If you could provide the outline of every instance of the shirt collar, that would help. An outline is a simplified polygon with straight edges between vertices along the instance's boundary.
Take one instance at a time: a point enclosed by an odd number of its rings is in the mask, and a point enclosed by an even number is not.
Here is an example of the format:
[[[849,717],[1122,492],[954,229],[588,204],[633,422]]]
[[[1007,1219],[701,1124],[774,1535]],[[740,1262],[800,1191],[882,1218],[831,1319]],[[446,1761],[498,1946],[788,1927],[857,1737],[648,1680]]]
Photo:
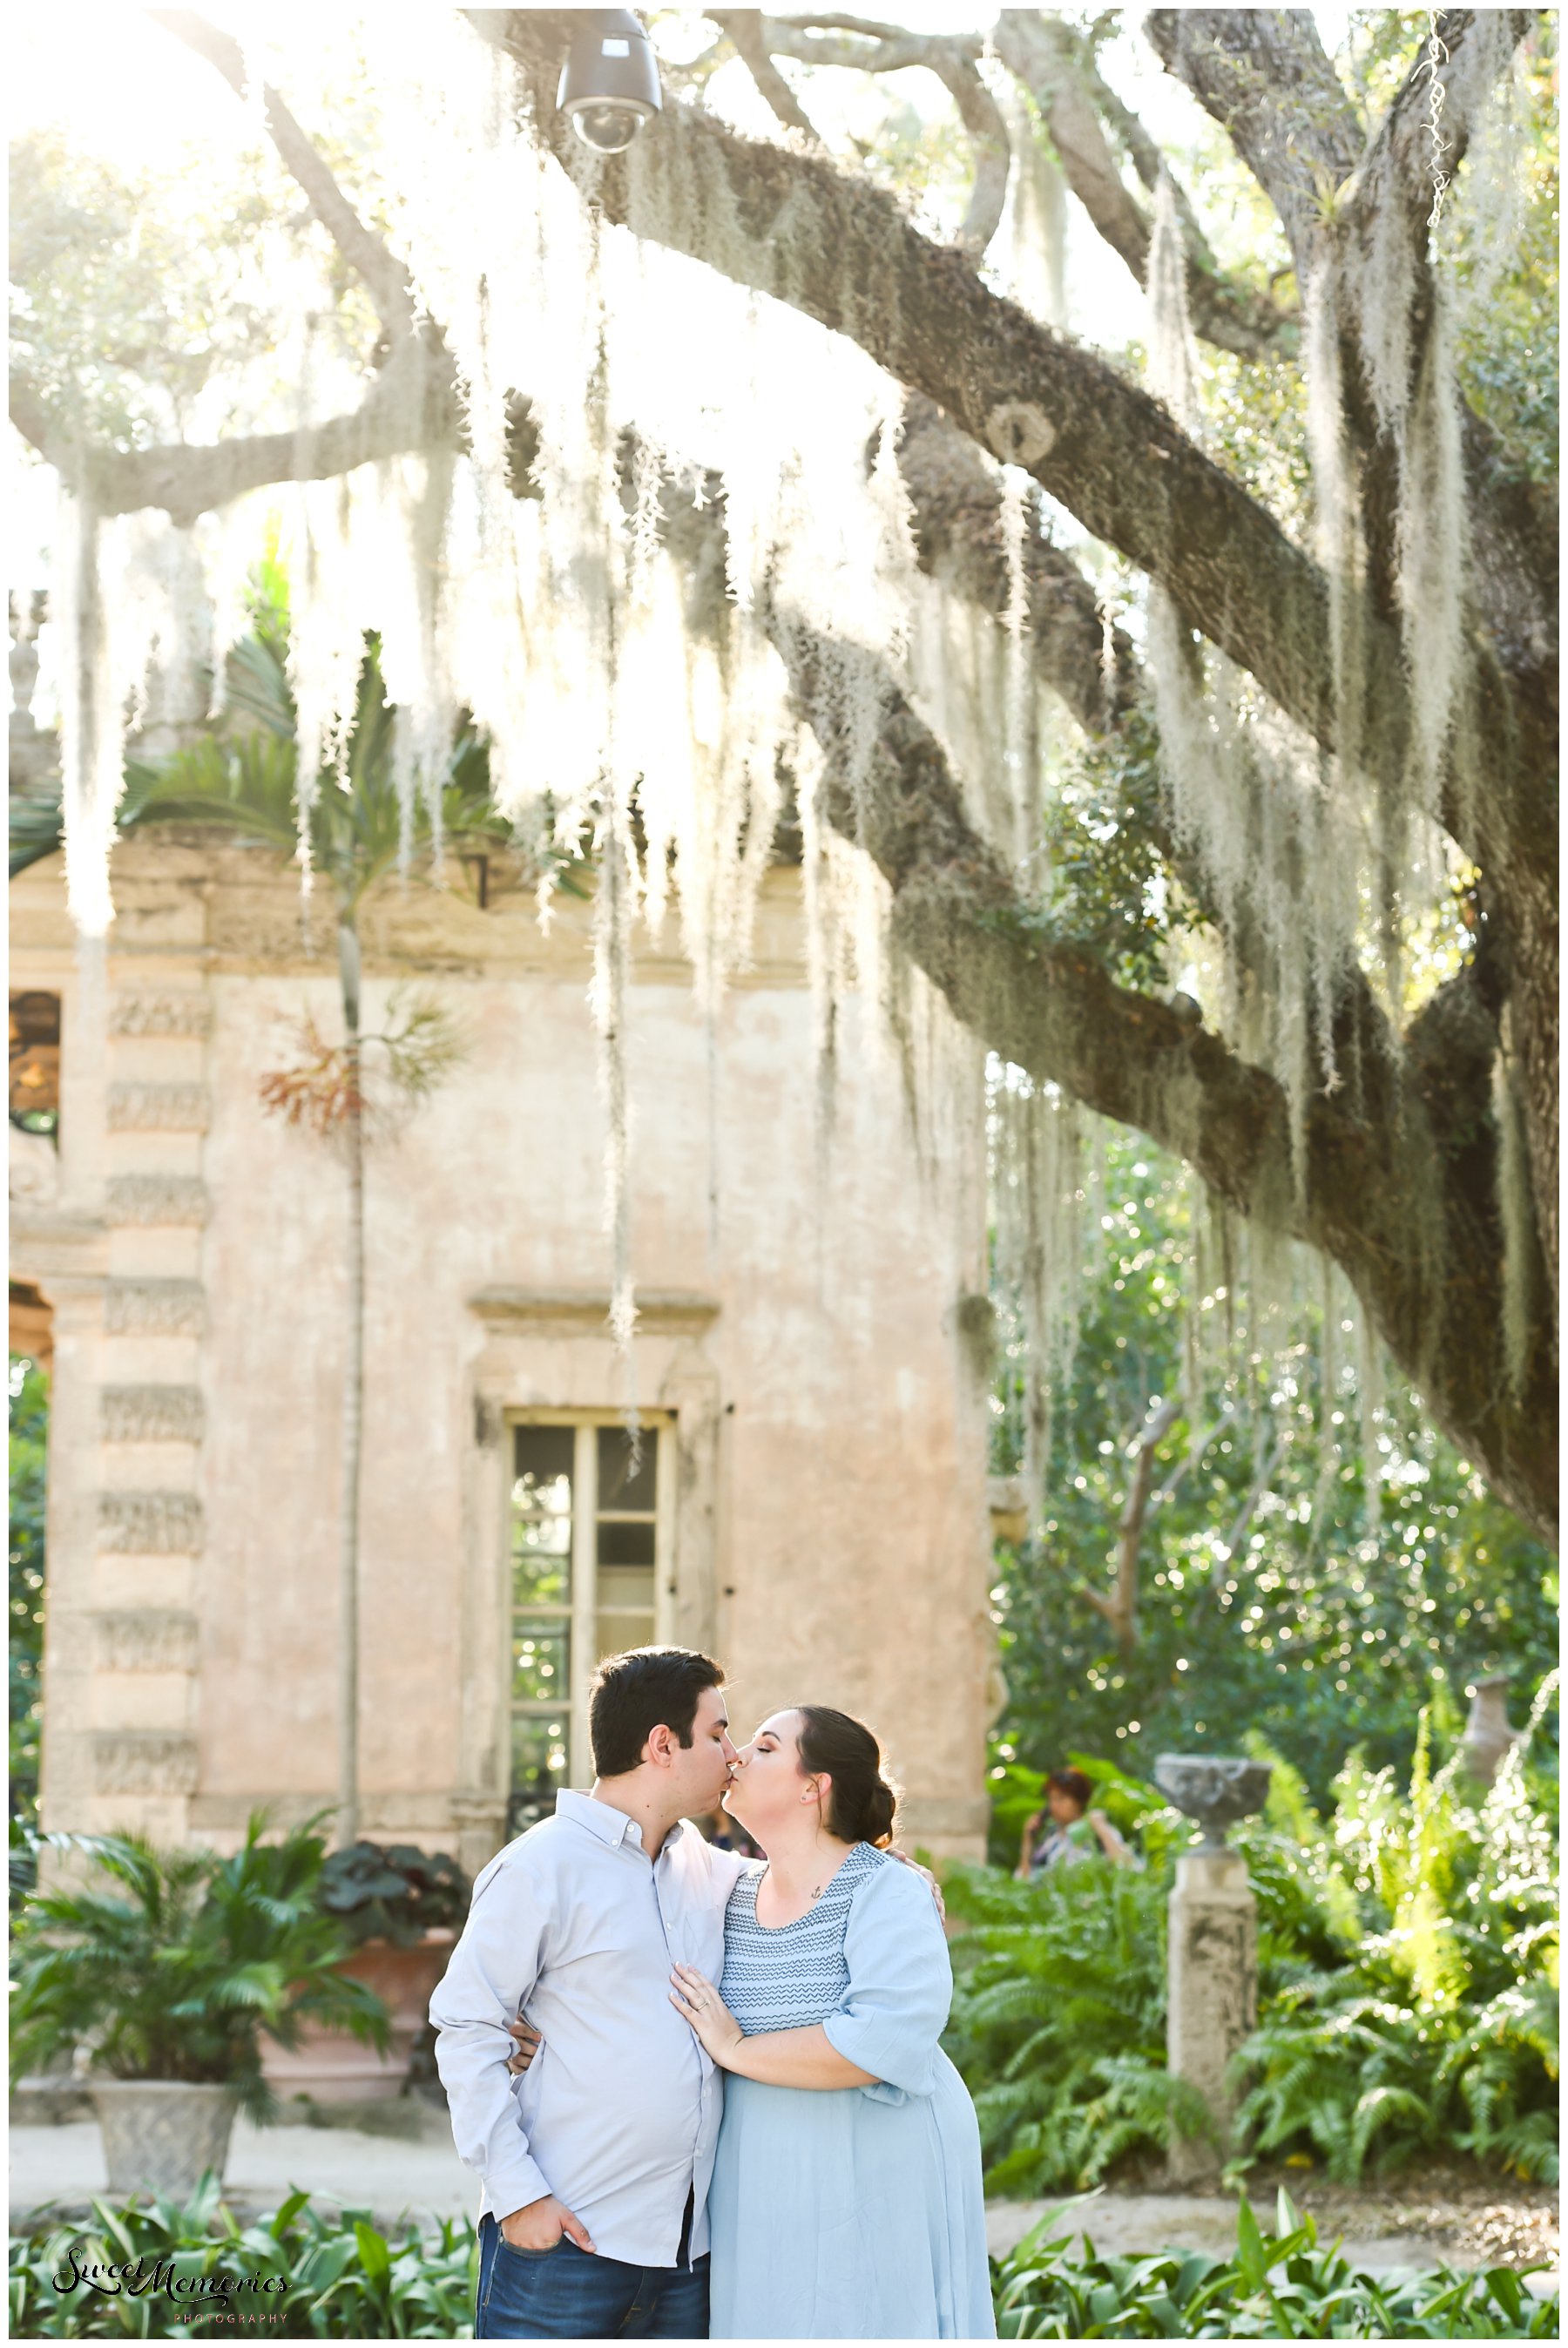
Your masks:
[[[557,1815],[579,1822],[610,1849],[628,1845],[640,1851],[644,1845],[641,1824],[616,1807],[580,1792],[562,1788],[557,1795]],[[667,1831],[660,1854],[671,1850],[686,1831],[684,1822],[679,1820]]]

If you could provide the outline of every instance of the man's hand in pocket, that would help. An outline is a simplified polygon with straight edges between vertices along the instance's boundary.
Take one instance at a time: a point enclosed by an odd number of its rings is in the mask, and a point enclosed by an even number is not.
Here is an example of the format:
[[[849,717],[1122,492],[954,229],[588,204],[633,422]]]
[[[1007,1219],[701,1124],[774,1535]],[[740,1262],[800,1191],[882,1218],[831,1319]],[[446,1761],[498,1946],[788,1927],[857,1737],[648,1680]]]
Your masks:
[[[592,2253],[595,2247],[581,2221],[554,2196],[547,2196],[528,2204],[497,2221],[502,2237],[517,2250],[543,2251],[553,2249],[565,2234],[582,2250]]]

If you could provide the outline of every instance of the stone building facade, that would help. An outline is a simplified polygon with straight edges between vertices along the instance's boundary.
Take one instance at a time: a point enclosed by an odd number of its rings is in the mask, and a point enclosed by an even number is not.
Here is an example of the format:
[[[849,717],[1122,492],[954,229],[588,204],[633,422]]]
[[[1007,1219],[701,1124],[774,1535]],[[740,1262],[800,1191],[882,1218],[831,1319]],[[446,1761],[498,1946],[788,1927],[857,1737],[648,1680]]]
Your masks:
[[[634,1464],[624,1434],[628,1369],[609,1337],[601,1111],[588,1001],[590,908],[563,898],[546,933],[526,892],[479,903],[417,883],[388,886],[364,916],[367,1027],[400,981],[436,991],[465,1036],[466,1056],[427,1106],[369,1154],[361,1664],[361,1832],[452,1849],[475,1869],[558,1783],[587,1783],[586,1677],[600,1648],[671,1638],[722,1655],[740,1725],[802,1696],[845,1705],[878,1727],[907,1791],[907,1840],[945,1853],[983,1849],[985,1729],[994,1701],[986,1461],[988,1350],[979,1052],[955,1045],[962,1107],[941,1148],[920,1147],[895,1078],[841,1085],[825,1144],[797,872],[768,875],[752,968],[722,1008],[714,1072],[684,963],[641,942],[631,983],[632,1251],[641,1314],[630,1367],[645,1436]],[[339,1032],[325,907],[312,948],[293,873],[269,851],[149,832],[116,851],[116,920],[106,953],[77,944],[55,857],[12,885],[13,988],[37,1035],[58,1002],[58,1137],[13,1130],[13,1292],[27,1346],[53,1345],[42,1807],[46,1828],[138,1828],[231,1846],[254,1807],[291,1819],[332,1801],[336,1763],[339,1410],[345,1343],[345,1174],[330,1148],[262,1113],[258,1080],[291,1055],[285,1025],[307,1006]]]

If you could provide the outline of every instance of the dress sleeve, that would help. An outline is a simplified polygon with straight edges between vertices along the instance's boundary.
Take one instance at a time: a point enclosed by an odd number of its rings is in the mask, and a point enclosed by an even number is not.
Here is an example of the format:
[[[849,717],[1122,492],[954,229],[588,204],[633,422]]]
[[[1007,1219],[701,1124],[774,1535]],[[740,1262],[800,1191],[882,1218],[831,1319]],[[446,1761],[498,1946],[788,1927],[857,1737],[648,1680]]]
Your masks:
[[[823,2024],[830,2044],[851,2063],[874,2075],[876,2083],[862,2091],[876,2100],[901,2104],[908,2095],[927,2096],[934,2092],[939,2036],[948,2016],[953,1981],[946,1941],[927,1883],[911,1869],[895,1864],[880,1867],[855,1894],[845,1931],[845,1957],[850,1978],[843,2002]]]

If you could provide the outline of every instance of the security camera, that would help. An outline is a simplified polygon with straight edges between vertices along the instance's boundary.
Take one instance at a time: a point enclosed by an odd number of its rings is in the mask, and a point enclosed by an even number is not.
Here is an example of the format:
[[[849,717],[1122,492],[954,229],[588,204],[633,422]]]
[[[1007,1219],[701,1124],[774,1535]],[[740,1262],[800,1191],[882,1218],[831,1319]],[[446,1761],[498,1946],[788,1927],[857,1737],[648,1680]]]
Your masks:
[[[575,34],[563,68],[558,96],[558,109],[569,116],[579,137],[596,152],[608,155],[627,149],[646,122],[662,108],[657,60],[646,33],[634,12],[623,10],[585,11],[581,28]]]

